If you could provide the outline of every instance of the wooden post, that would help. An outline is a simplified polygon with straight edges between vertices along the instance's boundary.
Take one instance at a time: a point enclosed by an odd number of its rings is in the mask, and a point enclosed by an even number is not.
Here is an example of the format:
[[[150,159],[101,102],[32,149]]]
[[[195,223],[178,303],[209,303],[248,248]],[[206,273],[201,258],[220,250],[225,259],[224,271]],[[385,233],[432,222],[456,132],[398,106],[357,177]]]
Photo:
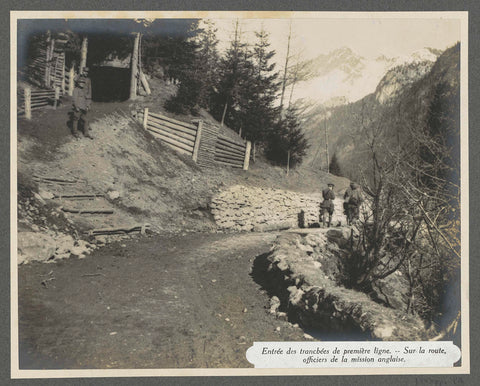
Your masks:
[[[60,95],[60,89],[57,85],[57,87],[55,87],[55,92],[54,109],[58,108],[57,107],[58,102]]]
[[[73,96],[74,84],[75,72],[74,67],[73,65],[70,69],[69,74],[69,79],[68,94],[69,96]]]
[[[56,75],[55,72],[55,68],[53,65],[54,54],[54,50],[55,40],[51,38],[50,45],[50,50],[48,68],[49,66],[48,75],[49,73],[48,85],[46,86],[50,87],[55,84]]]
[[[81,73],[84,67],[86,67],[87,56],[88,40],[85,36],[82,41],[81,54],[81,58],[79,70],[79,73]]]
[[[249,166],[249,162],[251,149],[251,142],[247,140],[246,144],[244,161],[243,166],[243,170],[248,170]]]
[[[63,53],[63,58],[61,62],[62,62],[62,68],[61,77],[62,75],[61,82],[61,87],[62,95],[65,95],[66,84],[65,83],[65,57]]]
[[[289,166],[290,154],[290,150],[288,150],[287,153],[287,169],[286,173],[288,177],[289,174]]]
[[[143,128],[146,129],[147,129],[148,117],[149,109],[147,108],[144,109],[143,124]]]
[[[24,92],[24,101],[25,115],[26,119],[30,120],[31,118],[31,91],[30,87],[25,87]]]
[[[326,158],[326,170],[328,174],[330,171],[329,159],[328,144],[328,138],[327,119],[327,113],[325,109],[325,117],[324,121],[325,129],[325,140]]]
[[[203,122],[202,120],[198,120],[197,125],[197,129],[194,146],[192,157],[193,161],[197,163],[199,149],[202,132]]]
[[[50,58],[51,60],[50,53],[51,39],[50,35],[50,31],[48,31],[46,49],[46,58],[45,67],[44,86],[49,88],[50,84]]]
[[[151,93],[151,91],[148,82],[144,73],[140,70],[140,77],[141,83],[144,88],[147,95],[150,95]]]
[[[138,55],[139,37],[139,33],[135,33],[135,38],[133,48],[131,64],[131,73],[130,96],[130,100],[136,99],[137,93],[137,86],[138,64]]]
[[[223,127],[224,123],[224,121],[226,114],[228,103],[225,103],[224,109],[221,121],[221,127]]]

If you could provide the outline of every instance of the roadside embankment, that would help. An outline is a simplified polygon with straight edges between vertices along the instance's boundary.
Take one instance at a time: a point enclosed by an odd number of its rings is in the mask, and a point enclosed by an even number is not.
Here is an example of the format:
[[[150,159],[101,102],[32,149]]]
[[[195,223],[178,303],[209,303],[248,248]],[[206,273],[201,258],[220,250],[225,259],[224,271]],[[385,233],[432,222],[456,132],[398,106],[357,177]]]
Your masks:
[[[279,310],[287,313],[290,319],[299,321],[302,327],[334,332],[358,332],[366,335],[371,339],[394,340],[420,340],[426,338],[424,325],[420,318],[407,314],[403,311],[384,306],[374,301],[364,293],[340,285],[336,280],[341,274],[342,242],[348,242],[349,228],[328,230],[322,228],[311,234],[286,233],[279,236],[269,254],[258,258],[265,260],[256,262],[256,266],[264,268],[264,285],[271,295],[276,294],[281,303]],[[342,237],[338,237],[340,233],[344,233]]]

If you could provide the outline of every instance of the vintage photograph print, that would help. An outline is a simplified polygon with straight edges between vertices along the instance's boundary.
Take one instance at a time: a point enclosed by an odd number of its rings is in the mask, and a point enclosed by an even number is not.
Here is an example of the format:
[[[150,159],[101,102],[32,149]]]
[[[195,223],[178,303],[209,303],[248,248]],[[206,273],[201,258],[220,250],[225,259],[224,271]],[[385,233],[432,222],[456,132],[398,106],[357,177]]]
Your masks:
[[[12,378],[165,375],[453,374],[469,372],[468,275],[468,229],[467,12],[368,13],[268,12],[15,12],[11,12],[12,201],[17,210],[12,212]]]

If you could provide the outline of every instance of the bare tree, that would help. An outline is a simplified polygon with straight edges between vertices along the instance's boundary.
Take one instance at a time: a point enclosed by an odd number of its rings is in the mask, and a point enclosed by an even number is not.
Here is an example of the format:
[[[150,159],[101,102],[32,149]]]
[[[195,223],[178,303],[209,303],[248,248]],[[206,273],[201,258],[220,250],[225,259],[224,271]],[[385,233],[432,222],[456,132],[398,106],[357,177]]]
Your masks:
[[[287,85],[288,75],[288,66],[290,54],[290,44],[292,33],[292,23],[290,20],[289,28],[289,32],[287,40],[287,50],[285,59],[284,74],[283,72],[282,88],[280,102],[279,115],[281,119],[282,114],[285,91]]]

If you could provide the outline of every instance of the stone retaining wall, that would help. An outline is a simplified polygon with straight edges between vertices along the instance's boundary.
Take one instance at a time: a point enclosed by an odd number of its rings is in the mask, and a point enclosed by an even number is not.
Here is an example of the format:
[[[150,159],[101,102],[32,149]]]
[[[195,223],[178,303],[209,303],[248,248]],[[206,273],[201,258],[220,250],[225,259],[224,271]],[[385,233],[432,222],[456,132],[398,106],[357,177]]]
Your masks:
[[[286,311],[290,318],[300,321],[302,326],[316,329],[323,332],[353,332],[367,334],[369,339],[394,340],[424,340],[428,339],[424,324],[418,316],[408,314],[403,310],[387,307],[375,302],[364,293],[343,287],[336,282],[335,278],[342,266],[332,251],[340,249],[339,241],[348,242],[349,228],[338,229],[318,229],[316,234],[302,235],[292,232],[283,234],[277,238],[263,266],[265,271],[260,274],[269,287],[269,292],[278,295],[281,303],[279,307]]]
[[[223,229],[239,231],[265,231],[303,226],[308,227],[319,222],[319,210],[322,199],[320,192],[316,194],[300,194],[295,192],[268,188],[261,188],[236,185],[227,190],[220,193],[213,198],[211,204],[211,211],[218,226]],[[337,226],[346,222],[343,212],[343,200],[338,198],[334,201],[335,210],[331,225]]]

